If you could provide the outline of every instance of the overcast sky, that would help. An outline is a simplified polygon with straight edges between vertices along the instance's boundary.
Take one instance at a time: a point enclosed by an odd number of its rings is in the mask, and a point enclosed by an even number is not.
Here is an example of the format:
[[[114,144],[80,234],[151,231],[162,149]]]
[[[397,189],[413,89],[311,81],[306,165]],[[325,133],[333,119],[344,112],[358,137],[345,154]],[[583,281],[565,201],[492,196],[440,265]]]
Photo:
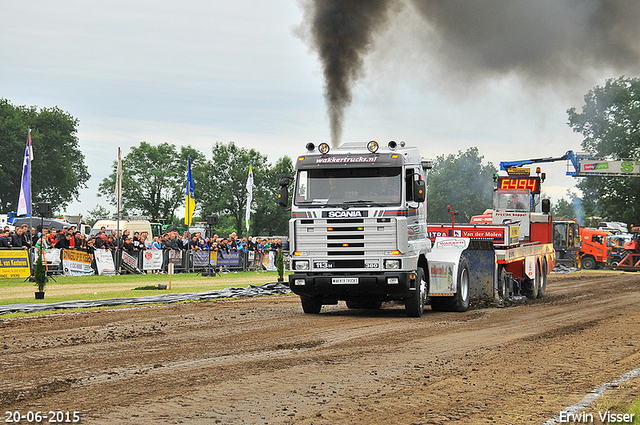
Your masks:
[[[89,188],[81,191],[80,202],[73,202],[67,212],[84,214],[98,203],[114,211],[104,198],[95,197],[99,183],[109,173],[119,145],[125,153],[141,142],[189,144],[210,156],[211,146],[218,141],[256,149],[274,161],[283,155],[297,156],[309,140],[317,143],[330,140],[331,135],[326,111],[322,65],[308,41],[300,36],[304,15],[301,4],[295,0],[175,1],[157,0],[153,2],[62,0],[56,2],[24,0],[3,3],[0,19],[0,95],[16,105],[57,106],[80,120],[78,136],[90,175]],[[581,136],[568,128],[566,110],[571,107],[581,108],[583,95],[594,86],[622,74],[618,69],[600,69],[575,77],[567,75],[564,83],[533,84],[515,73],[504,72],[464,82],[465,75],[450,76],[451,68],[439,66],[418,35],[430,29],[408,3],[391,15],[388,25],[376,35],[374,47],[365,58],[364,74],[353,87],[353,102],[345,111],[343,141],[400,140],[419,147],[423,156],[432,158],[477,146],[482,155],[496,166],[500,161],[562,155],[568,150],[580,151]],[[565,175],[564,162],[544,165],[548,178],[543,190],[557,200],[576,180]],[[47,153],[35,151],[34,169],[39,156]]]

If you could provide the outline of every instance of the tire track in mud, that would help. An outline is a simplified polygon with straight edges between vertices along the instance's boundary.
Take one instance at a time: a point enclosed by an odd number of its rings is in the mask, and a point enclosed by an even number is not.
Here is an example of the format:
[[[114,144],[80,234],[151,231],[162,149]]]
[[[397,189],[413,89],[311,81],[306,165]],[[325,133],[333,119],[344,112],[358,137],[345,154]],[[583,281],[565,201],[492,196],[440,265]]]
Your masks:
[[[241,423],[439,423],[454,419],[467,423],[520,423],[538,418],[540,423],[580,399],[600,382],[610,382],[638,361],[639,345],[628,336],[640,334],[638,306],[640,278],[626,275],[549,280],[548,297],[512,307],[479,309],[464,314],[427,312],[422,318],[405,318],[403,309],[393,307],[374,312],[348,310],[341,306],[326,306],[320,316],[303,316],[296,297],[287,296],[229,302],[201,303],[168,307],[82,315],[81,319],[71,317],[0,321],[1,331],[9,337],[33,334],[27,345],[8,343],[0,363],[5,369],[0,404],[10,403],[10,409],[40,405],[50,408],[83,409],[85,423],[142,422]],[[152,324],[164,323],[158,333],[144,334],[142,327]],[[42,364],[39,378],[32,364]],[[95,339],[86,337],[98,329]],[[105,338],[112,329],[114,339]]]

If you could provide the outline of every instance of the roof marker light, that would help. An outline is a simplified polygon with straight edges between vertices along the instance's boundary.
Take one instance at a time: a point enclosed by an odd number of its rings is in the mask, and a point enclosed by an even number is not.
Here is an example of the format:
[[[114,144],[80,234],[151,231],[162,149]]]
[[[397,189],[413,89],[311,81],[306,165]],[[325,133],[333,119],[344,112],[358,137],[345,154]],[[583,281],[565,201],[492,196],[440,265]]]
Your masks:
[[[330,149],[329,145],[326,143],[321,143],[318,147],[318,151],[323,155],[328,153]]]

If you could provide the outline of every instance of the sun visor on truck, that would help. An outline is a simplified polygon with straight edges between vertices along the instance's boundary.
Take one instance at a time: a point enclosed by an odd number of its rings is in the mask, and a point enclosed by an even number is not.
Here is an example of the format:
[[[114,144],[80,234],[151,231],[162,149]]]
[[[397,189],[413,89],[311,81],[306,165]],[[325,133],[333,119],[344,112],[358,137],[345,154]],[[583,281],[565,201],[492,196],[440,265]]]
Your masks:
[[[357,155],[359,154],[339,155],[319,155],[315,154],[299,156],[296,165],[296,169],[315,169],[325,167],[356,167],[360,168],[368,166],[377,167],[394,166],[398,166],[402,165],[404,161],[402,155],[395,153],[390,153],[386,154],[379,154],[375,155],[369,154]]]

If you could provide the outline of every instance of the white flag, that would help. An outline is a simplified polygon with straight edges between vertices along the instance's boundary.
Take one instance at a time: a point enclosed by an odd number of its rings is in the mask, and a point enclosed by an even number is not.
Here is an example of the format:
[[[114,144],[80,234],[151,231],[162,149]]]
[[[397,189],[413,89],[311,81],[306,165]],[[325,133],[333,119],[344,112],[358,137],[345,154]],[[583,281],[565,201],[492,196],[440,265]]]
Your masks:
[[[247,200],[245,216],[246,226],[247,234],[249,230],[250,220],[250,205],[252,200],[253,178],[252,167],[250,167],[247,181],[246,185],[247,191]]]
[[[115,192],[117,205],[117,209],[118,217],[121,210],[122,202],[122,182],[123,174],[122,167],[121,150],[118,146],[118,158],[116,176],[116,183]]]

